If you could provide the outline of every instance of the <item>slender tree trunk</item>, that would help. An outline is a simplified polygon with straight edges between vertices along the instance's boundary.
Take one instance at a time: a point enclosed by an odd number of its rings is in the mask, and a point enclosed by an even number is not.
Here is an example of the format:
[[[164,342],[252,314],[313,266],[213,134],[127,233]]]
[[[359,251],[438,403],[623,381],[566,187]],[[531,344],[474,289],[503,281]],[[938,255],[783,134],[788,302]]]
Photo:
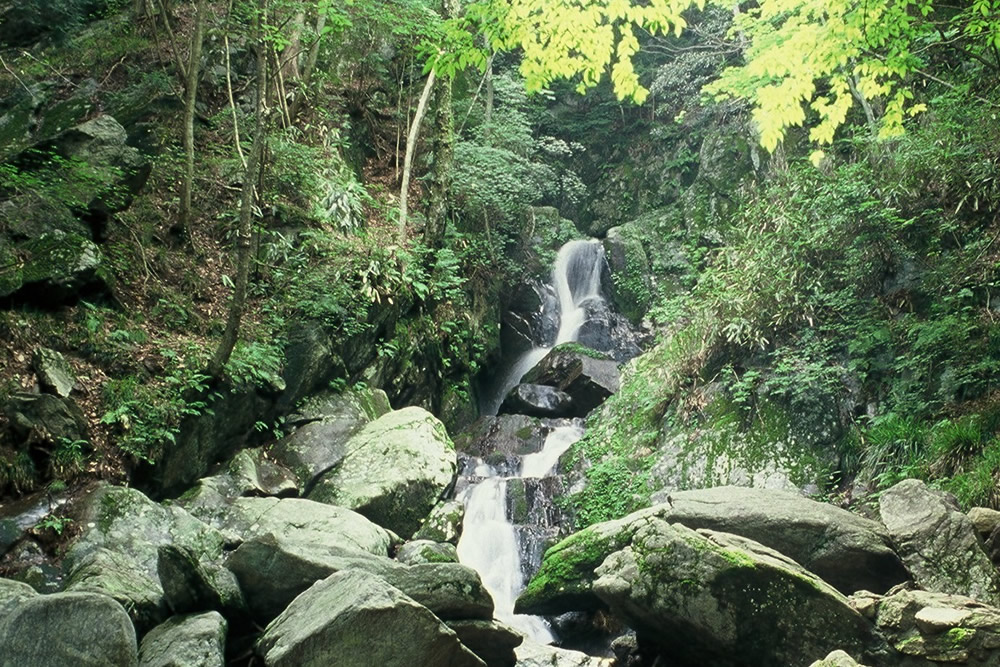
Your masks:
[[[408,211],[408,192],[411,175],[413,157],[419,137],[420,126],[426,113],[429,98],[436,79],[435,73],[432,69],[428,77],[420,98],[407,140],[400,195],[400,204],[397,237],[398,242],[401,246],[406,240],[406,227]]]
[[[263,155],[266,142],[265,109],[267,78],[267,45],[262,37],[261,22],[266,0],[259,0],[259,13],[255,20],[255,31],[257,35],[255,127],[253,143],[248,159],[241,190],[239,221],[236,238],[236,276],[226,325],[222,339],[209,366],[209,373],[214,377],[221,377],[223,368],[228,361],[238,339],[241,322],[245,308],[252,244],[252,215],[255,184],[262,170]]]
[[[318,10],[318,14],[315,26],[315,34],[314,39],[310,46],[305,62],[302,69],[299,84],[299,88],[292,102],[290,110],[291,121],[295,122],[305,102],[311,81],[319,56],[323,33],[327,18],[325,5],[321,4]]]
[[[445,77],[438,83],[436,95],[435,133],[433,149],[433,175],[430,185],[430,202],[424,234],[424,243],[429,248],[439,248],[443,243],[448,216],[447,199],[451,184],[451,175],[454,158],[454,119],[452,85],[452,77]]]
[[[172,230],[174,234],[183,240],[187,240],[190,235],[190,226],[192,219],[192,192],[194,176],[195,147],[194,142],[194,123],[198,84],[200,76],[200,62],[203,45],[205,16],[207,12],[207,0],[198,0],[188,62],[185,73],[183,131],[183,147],[185,155],[185,168],[180,189],[180,207],[179,218]]]

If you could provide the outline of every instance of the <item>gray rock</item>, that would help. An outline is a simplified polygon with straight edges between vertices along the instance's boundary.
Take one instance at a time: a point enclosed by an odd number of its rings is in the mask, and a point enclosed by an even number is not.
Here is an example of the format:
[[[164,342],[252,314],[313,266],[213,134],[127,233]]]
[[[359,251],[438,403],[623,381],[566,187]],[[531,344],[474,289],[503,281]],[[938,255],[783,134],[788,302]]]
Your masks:
[[[972,521],[960,511],[956,500],[950,494],[930,489],[922,481],[910,479],[899,483],[881,494],[879,504],[881,518],[897,547],[900,556],[918,585],[929,591],[965,595],[995,606],[1000,604],[1000,578],[981,545]]]
[[[339,465],[321,478],[307,497],[311,499],[352,509],[405,538],[412,536],[452,482],[456,468],[456,453],[443,424],[427,411],[417,407],[409,407],[383,416],[367,425],[349,440],[347,453]]]
[[[396,560],[403,564],[410,565],[429,563],[458,563],[457,549],[453,544],[422,539],[418,539],[406,543],[399,548],[395,556]]]
[[[705,530],[696,531],[649,516],[637,526],[628,544],[608,557],[598,568],[593,590],[615,615],[636,630],[642,640],[659,647],[667,657],[722,666],[766,666],[797,663],[806,655],[823,655],[839,647],[861,652],[876,643],[870,624],[836,590],[788,558],[747,538]]]
[[[39,594],[28,584],[4,578],[0,578],[0,624],[2,626],[3,618],[23,600],[35,597]]]
[[[87,435],[86,422],[82,412],[75,402],[70,399],[47,394],[13,393],[4,406],[4,412],[15,434],[24,439],[39,438],[53,442],[65,439],[72,441],[85,440]]]
[[[158,574],[158,547],[165,545],[176,545],[188,549],[202,562],[220,561],[223,547],[223,536],[216,530],[195,518],[178,506],[163,507],[134,489],[103,485],[83,500],[81,518],[84,532],[68,549],[65,561],[67,576],[66,590],[103,593],[119,601],[127,609],[140,630],[147,629],[166,618],[166,602]]]
[[[906,658],[899,662],[907,667],[945,663],[989,667],[1000,664],[1000,609],[983,605],[968,597],[915,590],[897,590],[883,597],[868,593],[859,593],[850,599],[855,608],[866,609],[873,616],[877,628],[893,649]]]
[[[240,618],[246,615],[246,606],[237,581],[232,572],[213,562],[202,563],[194,552],[187,548],[172,544],[159,546],[158,553],[157,570],[168,608],[175,614],[212,610],[221,612],[232,618]]]
[[[138,664],[135,631],[125,611],[119,603],[104,595],[71,592],[39,596],[23,600],[0,621],[0,666],[9,667],[134,667]]]
[[[0,236],[0,299],[4,299],[16,293],[23,286],[22,264],[14,248],[5,237]]]
[[[294,474],[283,466],[270,460],[260,448],[240,450],[212,476],[201,479],[181,497],[181,502],[188,507],[219,507],[243,496],[294,496],[299,493]]]
[[[213,611],[198,615],[176,616],[153,628],[143,639],[139,651],[139,667],[225,667],[225,644],[227,629],[227,621],[218,613]]]
[[[318,545],[329,545],[352,548],[378,555],[387,555],[394,540],[388,532],[354,511],[305,499],[285,498],[255,498],[247,497],[215,505],[180,500],[182,505],[189,508],[192,514],[220,530],[230,543],[238,543],[256,536],[274,534],[277,538],[295,543],[312,542]]]
[[[494,605],[475,571],[456,563],[421,564],[406,566],[385,557],[378,557],[366,552],[330,545],[322,546],[305,542],[289,542],[267,535],[245,542],[228,559],[227,566],[237,577],[255,618],[267,621],[279,614],[300,594],[316,582],[337,572],[360,571],[382,578],[444,619],[491,619]]]
[[[794,493],[738,487],[718,487],[673,493],[670,501],[629,515],[620,520],[596,524],[562,541],[547,552],[539,574],[531,581],[518,602],[518,609],[528,613],[559,613],[576,609],[594,609],[596,602],[590,592],[594,569],[611,553],[620,549],[628,542],[630,534],[650,516],[695,529],[702,528],[742,535],[788,556],[845,594],[862,589],[883,591],[907,579],[907,574],[891,547],[888,535],[881,525],[831,505],[814,501]]]
[[[487,667],[514,667],[517,659],[514,651],[524,640],[522,636],[512,629],[494,621],[480,620],[458,620],[445,622],[447,626],[455,632],[462,643],[486,663]]]
[[[515,651],[517,660],[516,667],[611,667],[615,663],[610,659],[595,657],[579,652],[536,643],[526,639]]]
[[[497,416],[483,416],[464,432],[455,438],[456,447],[463,452],[484,458],[501,456],[522,455],[539,452],[542,448],[546,437],[551,428],[545,420],[521,414],[506,414]]]
[[[985,540],[1000,526],[1000,511],[982,507],[974,507],[969,510],[968,515],[980,537]]]
[[[341,462],[348,453],[348,440],[370,422],[390,411],[388,400],[382,390],[356,389],[347,389],[337,394],[326,394],[310,398],[287,418],[286,423],[299,426],[291,434],[279,441],[271,448],[270,455],[277,461],[295,473],[300,488],[307,492],[311,489],[317,478]]]
[[[415,540],[430,540],[435,542],[457,544],[461,536],[462,528],[465,512],[465,506],[461,502],[454,500],[441,501],[434,507],[413,536]]]
[[[51,197],[34,192],[29,192],[0,203],[0,232],[4,232],[8,238],[16,242],[36,239],[44,234],[57,230],[66,233],[70,233],[85,237],[92,233],[87,226],[74,216],[67,206]]]
[[[484,663],[460,643],[456,634],[425,608],[380,578],[359,571],[345,571],[333,575],[317,583],[297,598],[281,615],[268,625],[258,645],[258,652],[268,667],[325,667],[335,662],[340,667],[368,667],[375,665],[390,667],[409,667],[413,665],[434,665],[440,667],[482,667]]]
[[[569,395],[575,412],[574,416],[583,417],[619,390],[620,378],[617,363],[604,355],[574,343],[556,346],[523,378],[524,382],[555,387]]]
[[[499,410],[501,414],[513,413],[537,417],[566,417],[577,416],[577,411],[569,394],[552,387],[534,384],[522,383],[511,389],[501,405]]]
[[[43,390],[61,397],[68,397],[76,383],[76,379],[69,365],[61,353],[48,348],[40,347],[35,350],[32,359],[33,367]]]

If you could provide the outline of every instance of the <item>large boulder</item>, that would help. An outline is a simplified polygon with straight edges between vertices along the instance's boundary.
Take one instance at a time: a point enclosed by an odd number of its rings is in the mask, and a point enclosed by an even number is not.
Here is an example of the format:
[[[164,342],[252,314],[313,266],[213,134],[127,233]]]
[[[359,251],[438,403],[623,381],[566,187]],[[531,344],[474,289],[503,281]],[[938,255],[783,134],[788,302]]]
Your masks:
[[[577,416],[584,416],[600,404],[619,389],[620,379],[617,363],[606,355],[575,343],[567,343],[554,348],[523,378],[524,382],[555,387],[569,395]]]
[[[220,466],[213,475],[201,479],[182,496],[181,501],[186,507],[195,508],[222,507],[240,497],[253,496],[274,496],[278,497],[298,495],[298,487],[294,474],[283,466],[271,460],[261,448],[239,450],[229,461]]]
[[[503,401],[498,412],[502,414],[519,414],[537,417],[565,417],[578,416],[576,408],[573,404],[572,399],[567,393],[550,386],[526,383],[522,383],[512,388]]]
[[[916,590],[900,590],[883,597],[865,592],[853,596],[851,601],[854,606],[873,619],[878,630],[893,649],[907,658],[900,660],[905,667],[941,664],[957,664],[981,667],[990,667],[1000,664],[1000,609],[983,605],[968,597]]]
[[[223,667],[225,663],[225,647],[227,628],[227,621],[215,611],[196,615],[175,616],[154,628],[143,638],[139,652],[139,667]]]
[[[28,598],[21,601],[0,620],[0,664],[7,667],[134,667],[137,663],[136,634],[128,615],[120,604],[109,597],[100,594],[67,592]]]
[[[518,601],[518,610],[528,613],[558,613],[579,609],[593,609],[600,606],[590,590],[596,569],[608,555],[624,547],[637,527],[651,517],[697,529],[702,528],[744,536],[786,555],[845,594],[864,589],[882,591],[907,579],[907,573],[893,551],[886,531],[878,524],[831,505],[814,501],[794,493],[738,487],[718,487],[674,493],[668,502],[630,514],[622,519],[593,525],[553,546],[546,554],[540,571],[531,581]]]
[[[824,659],[812,663],[809,667],[865,667],[857,662],[847,653],[839,649],[829,653]]]
[[[4,578],[0,578],[0,624],[2,624],[3,618],[19,604],[23,600],[36,597],[38,594],[31,586],[25,583]]]
[[[3,410],[15,435],[25,440],[42,440],[55,443],[63,439],[74,441],[86,439],[87,432],[86,421],[78,405],[70,399],[49,394],[13,393],[5,404]]]
[[[270,534],[245,542],[227,559],[227,567],[236,574],[255,618],[266,622],[278,615],[300,594],[315,583],[337,572],[354,570],[381,577],[444,619],[491,619],[493,611],[492,600],[475,571],[457,563],[420,564],[409,566],[359,550],[327,545],[282,541]]]
[[[427,411],[417,407],[409,407],[383,416],[367,425],[349,440],[346,454],[337,467],[321,477],[308,495],[310,499],[352,509],[405,538],[412,536],[452,482],[456,471],[456,453],[443,424]]]
[[[243,618],[246,614],[246,606],[238,583],[232,572],[215,562],[202,563],[192,550],[175,544],[165,544],[158,548],[157,570],[167,605],[174,614],[213,610],[224,613],[231,618]]]
[[[20,274],[20,293],[44,303],[49,304],[72,300],[82,295],[106,291],[111,277],[104,263],[103,255],[97,245],[90,239],[78,234],[55,230],[19,245],[19,251],[23,258]]]
[[[949,494],[928,488],[924,482],[912,479],[901,482],[882,493],[879,500],[880,515],[896,546],[900,555],[917,584],[926,590],[968,596],[994,606],[1000,606],[1000,577],[984,551],[974,525],[967,515],[962,513],[955,498]]]
[[[326,545],[352,548],[378,555],[386,555],[395,539],[384,529],[376,525],[360,514],[344,508],[297,498],[266,498],[246,497],[217,505],[180,502],[190,509],[191,513],[221,531],[231,545],[258,536],[272,534],[280,539],[296,543],[307,542],[322,546]]]
[[[307,492],[311,489],[316,479],[343,461],[348,452],[348,440],[367,424],[390,411],[388,400],[382,390],[348,389],[341,393],[321,395],[309,398],[285,422],[298,426],[293,432],[276,443],[271,449],[270,454],[274,459],[295,473],[300,488]]]
[[[435,506],[425,519],[413,537],[417,540],[428,540],[456,545],[461,536],[465,510],[464,504],[456,500],[446,500]]]
[[[178,506],[165,507],[154,502],[135,489],[103,485],[84,499],[80,524],[86,527],[82,535],[68,549],[64,564],[67,573],[66,590],[102,593],[115,599],[127,609],[140,630],[147,629],[163,620],[167,614],[167,604],[158,574],[159,547],[172,544],[189,550],[200,561],[211,562],[221,560],[224,541],[220,532],[195,518]]]
[[[742,537],[705,530],[695,530],[648,516],[636,529],[627,544],[607,558],[598,568],[593,590],[615,615],[637,631],[646,642],[659,646],[664,655],[683,663],[746,667],[797,664],[803,656],[824,655],[838,647],[861,652],[877,643],[870,625],[840,593],[790,559],[769,548]]]
[[[269,624],[259,642],[257,650],[268,667],[323,667],[335,663],[340,667],[435,665],[439,667],[482,667],[486,664],[460,643],[457,635],[427,609],[381,578],[359,571],[344,571],[318,582],[298,597],[282,614]]]
[[[454,544],[443,542],[439,542],[421,539],[417,539],[402,545],[396,553],[395,558],[398,562],[409,565],[425,563],[437,563],[458,562],[457,550]]]

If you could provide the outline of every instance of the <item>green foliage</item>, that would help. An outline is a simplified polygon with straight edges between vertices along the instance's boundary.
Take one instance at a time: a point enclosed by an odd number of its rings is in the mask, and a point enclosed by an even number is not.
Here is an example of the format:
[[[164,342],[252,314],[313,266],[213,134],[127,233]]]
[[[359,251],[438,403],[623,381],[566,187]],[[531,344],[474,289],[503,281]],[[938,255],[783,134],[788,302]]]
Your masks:
[[[60,537],[63,532],[69,525],[73,523],[72,519],[63,515],[49,514],[44,517],[35,525],[34,529],[39,532],[51,531]]]
[[[85,440],[71,440],[67,438],[60,438],[51,453],[49,459],[49,465],[50,477],[61,478],[70,477],[83,470],[85,459],[85,449],[89,448],[89,443]]]

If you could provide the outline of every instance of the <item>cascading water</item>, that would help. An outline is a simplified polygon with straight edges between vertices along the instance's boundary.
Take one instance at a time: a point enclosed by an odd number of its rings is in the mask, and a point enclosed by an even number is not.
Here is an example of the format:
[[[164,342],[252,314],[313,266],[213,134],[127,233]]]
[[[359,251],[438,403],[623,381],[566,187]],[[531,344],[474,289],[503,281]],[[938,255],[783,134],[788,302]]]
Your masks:
[[[518,538],[518,532],[507,515],[507,490],[509,478],[500,477],[494,469],[477,459],[471,476],[478,481],[467,488],[461,497],[466,507],[463,533],[458,546],[459,561],[478,571],[494,600],[496,617],[536,642],[551,643],[554,638],[547,622],[539,617],[513,614],[514,603],[525,584],[523,567],[525,548]],[[495,415],[507,393],[556,345],[574,341],[586,320],[588,301],[602,298],[600,279],[604,263],[603,248],[598,241],[573,241],[560,248],[553,270],[551,283],[558,298],[556,311],[543,309],[541,317],[557,319],[559,324],[555,340],[536,341],[536,345],[516,359],[498,382],[492,399],[483,406],[483,413]],[[520,469],[520,478],[544,478],[552,473],[561,455],[584,434],[580,422],[552,427],[540,451],[523,457]]]

